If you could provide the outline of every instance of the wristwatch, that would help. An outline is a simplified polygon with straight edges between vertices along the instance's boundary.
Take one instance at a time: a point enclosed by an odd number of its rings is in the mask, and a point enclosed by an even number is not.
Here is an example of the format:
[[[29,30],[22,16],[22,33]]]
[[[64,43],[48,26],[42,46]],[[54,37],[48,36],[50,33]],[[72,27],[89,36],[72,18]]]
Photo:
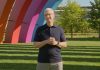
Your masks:
[[[58,46],[59,44],[59,40],[56,45]]]

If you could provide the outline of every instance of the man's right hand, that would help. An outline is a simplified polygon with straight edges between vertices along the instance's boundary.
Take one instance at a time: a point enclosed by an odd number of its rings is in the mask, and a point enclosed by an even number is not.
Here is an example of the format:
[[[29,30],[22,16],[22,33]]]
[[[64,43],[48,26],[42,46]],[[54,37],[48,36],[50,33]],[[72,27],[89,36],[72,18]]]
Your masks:
[[[55,39],[54,37],[49,37],[51,38],[47,39],[47,44],[54,45],[56,45],[58,43]]]

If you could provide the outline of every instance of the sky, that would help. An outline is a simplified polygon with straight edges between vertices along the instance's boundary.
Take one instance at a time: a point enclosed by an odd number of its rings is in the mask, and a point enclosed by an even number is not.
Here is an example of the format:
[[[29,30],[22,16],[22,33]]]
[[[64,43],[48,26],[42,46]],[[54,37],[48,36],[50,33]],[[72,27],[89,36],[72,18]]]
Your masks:
[[[78,2],[79,5],[80,3],[80,6],[90,6],[90,1],[94,2],[93,1],[95,0],[72,0]],[[66,5],[68,0],[63,0],[61,4],[58,6],[65,6]]]

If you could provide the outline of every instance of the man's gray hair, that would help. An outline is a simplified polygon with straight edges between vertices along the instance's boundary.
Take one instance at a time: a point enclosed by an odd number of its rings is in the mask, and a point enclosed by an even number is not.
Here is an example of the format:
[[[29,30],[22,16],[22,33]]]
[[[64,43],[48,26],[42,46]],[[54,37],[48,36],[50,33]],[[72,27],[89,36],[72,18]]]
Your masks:
[[[52,11],[54,14],[54,10],[51,8],[46,8],[44,12],[45,15],[45,12],[50,11]]]

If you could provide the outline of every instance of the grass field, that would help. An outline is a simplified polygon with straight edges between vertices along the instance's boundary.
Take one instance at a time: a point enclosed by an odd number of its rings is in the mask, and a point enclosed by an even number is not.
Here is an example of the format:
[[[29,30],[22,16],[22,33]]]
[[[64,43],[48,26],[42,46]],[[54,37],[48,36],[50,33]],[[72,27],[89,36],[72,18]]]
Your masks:
[[[64,70],[100,70],[100,41],[98,40],[82,40],[76,39],[78,40],[72,40],[68,41],[68,46],[69,47],[62,49],[62,54],[64,65]],[[25,45],[27,44],[19,45],[3,44],[1,44],[0,47],[0,70],[35,70],[36,64],[37,62],[36,61],[37,57],[38,49],[35,48],[31,45]]]

